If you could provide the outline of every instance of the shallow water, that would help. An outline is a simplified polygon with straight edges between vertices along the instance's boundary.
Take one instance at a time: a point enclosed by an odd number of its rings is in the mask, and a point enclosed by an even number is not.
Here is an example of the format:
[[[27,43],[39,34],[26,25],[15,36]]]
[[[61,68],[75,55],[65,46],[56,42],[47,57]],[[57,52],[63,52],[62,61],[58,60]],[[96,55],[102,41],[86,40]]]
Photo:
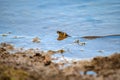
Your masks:
[[[94,0],[43,0],[11,0],[13,1],[7,0],[0,0],[0,34],[6,33],[8,32],[12,32],[11,34],[5,37],[0,36],[0,42],[6,42],[14,44],[16,47],[33,48],[38,48],[42,50],[53,50],[64,49],[66,50],[65,57],[74,58],[90,58],[96,56],[102,55],[104,56],[109,55],[114,52],[120,52],[120,36],[113,36],[95,39],[93,40],[87,40],[79,37],[86,36],[94,35],[101,36],[119,34],[120,34],[120,26],[119,28],[120,22],[120,15],[119,17],[120,11],[120,0],[98,0],[100,1]],[[64,31],[66,32],[73,37],[68,38],[62,41],[58,41],[56,40],[57,36],[56,32],[57,30]],[[82,42],[86,42],[86,46],[82,46],[72,43],[77,39],[78,39]],[[32,38],[36,37],[36,36],[40,38],[42,42],[38,43],[34,43],[32,42]],[[14,36],[22,36],[22,38],[14,39]]]

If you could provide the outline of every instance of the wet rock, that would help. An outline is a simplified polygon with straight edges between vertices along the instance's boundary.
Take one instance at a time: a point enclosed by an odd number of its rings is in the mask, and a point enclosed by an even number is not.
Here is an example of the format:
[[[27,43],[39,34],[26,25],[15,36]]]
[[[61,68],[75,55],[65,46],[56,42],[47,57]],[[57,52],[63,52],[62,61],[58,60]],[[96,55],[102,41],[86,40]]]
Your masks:
[[[43,56],[39,53],[35,53],[34,57],[37,56],[41,56],[39,57]]]
[[[10,44],[6,43],[1,43],[0,46],[6,49],[7,50],[13,50],[14,48],[14,46]]]
[[[0,48],[0,53],[7,51],[6,50],[5,48],[1,47]]]
[[[13,54],[8,53],[7,52],[7,48],[5,48],[6,44],[3,44],[3,46],[0,46],[0,80],[6,80],[4,79],[13,80],[11,79],[18,80],[62,80],[80,80],[78,79],[85,80],[119,80],[120,78],[120,53],[114,53],[113,55],[109,56],[101,57],[101,56],[93,58],[92,60],[86,61],[88,60],[80,61],[74,61],[73,63],[66,61],[63,62],[63,61],[57,63],[53,63],[50,53],[51,52],[44,52],[42,53],[34,50],[28,49],[30,50],[20,51],[16,52]],[[89,74],[90,71],[96,73],[96,75]],[[87,75],[85,75],[81,74],[80,72],[82,72]],[[61,53],[65,51],[60,50]],[[57,53],[58,50],[54,52]],[[8,54],[4,54],[2,53],[6,53]]]
[[[45,61],[44,64],[46,66],[50,65],[51,63],[51,61]]]
[[[63,40],[68,37],[71,37],[66,33],[61,31],[57,31],[58,36],[57,40]]]
[[[64,53],[66,51],[62,49],[61,49],[56,52],[60,53]]]
[[[86,75],[88,71],[93,71],[95,67],[96,66],[89,65],[85,65],[84,67],[85,69],[84,74]]]
[[[34,37],[36,38],[33,38],[32,42],[39,43],[40,43],[40,39],[38,37]]]

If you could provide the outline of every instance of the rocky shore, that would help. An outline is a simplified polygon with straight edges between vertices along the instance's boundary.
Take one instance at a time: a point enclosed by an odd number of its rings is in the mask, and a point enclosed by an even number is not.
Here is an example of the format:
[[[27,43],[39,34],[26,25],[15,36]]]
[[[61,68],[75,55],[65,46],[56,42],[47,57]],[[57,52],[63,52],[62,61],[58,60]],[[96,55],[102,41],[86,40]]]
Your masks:
[[[88,61],[89,60],[79,61],[70,61],[72,62],[65,61],[56,63],[52,61],[55,60],[50,56],[59,52],[60,53],[64,54],[64,52],[63,50],[55,51],[50,51],[46,52],[32,49],[25,50],[21,49],[16,49],[13,45],[5,43],[1,43],[0,46],[0,80],[120,80],[120,53],[113,53],[112,55],[108,56],[98,56]]]

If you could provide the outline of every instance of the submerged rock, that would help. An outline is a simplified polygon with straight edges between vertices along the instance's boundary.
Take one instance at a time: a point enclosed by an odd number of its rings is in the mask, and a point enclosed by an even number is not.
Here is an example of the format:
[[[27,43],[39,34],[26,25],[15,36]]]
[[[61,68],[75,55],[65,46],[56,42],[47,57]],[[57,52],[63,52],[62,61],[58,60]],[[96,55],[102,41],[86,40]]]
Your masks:
[[[83,46],[87,43],[85,42],[80,42],[80,40],[75,40],[74,43],[79,44],[77,45]]]
[[[104,36],[85,36],[81,38],[90,39],[102,38]]]
[[[39,43],[40,43],[40,39],[38,37],[34,37],[36,38],[33,38],[32,42]]]
[[[112,34],[114,35],[110,35],[100,36],[85,36],[81,37],[83,38],[92,40],[91,39],[101,38],[108,37],[116,36],[120,36],[120,34]]]

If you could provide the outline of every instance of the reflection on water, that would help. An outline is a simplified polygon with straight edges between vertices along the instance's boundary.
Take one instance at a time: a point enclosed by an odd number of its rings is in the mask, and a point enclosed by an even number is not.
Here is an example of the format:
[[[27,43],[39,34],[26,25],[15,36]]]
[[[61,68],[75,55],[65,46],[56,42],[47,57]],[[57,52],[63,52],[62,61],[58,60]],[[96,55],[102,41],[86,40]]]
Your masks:
[[[18,47],[33,48],[39,48],[43,50],[47,50],[66,49],[68,52],[65,53],[65,56],[70,57],[83,58],[96,56],[101,55],[108,55],[112,53],[113,52],[120,52],[120,37],[118,36],[113,36],[91,40],[86,40],[80,37],[85,36],[102,36],[114,34],[120,34],[120,26],[119,28],[120,22],[120,16],[119,18],[120,10],[120,0],[98,0],[100,1],[94,0],[51,0],[53,1],[47,0],[11,0],[13,1],[7,0],[0,0],[0,34],[11,32],[12,34],[7,35],[3,37],[1,35],[0,38],[0,42],[6,42],[14,44]],[[57,36],[56,31],[59,31],[58,30],[66,32],[73,37],[67,37],[69,38],[62,40],[64,41],[58,41],[56,40]],[[86,46],[82,46],[72,43],[76,40],[80,40],[82,42],[86,42]],[[32,39],[35,37],[39,37],[41,39],[40,43],[32,43]],[[17,38],[16,40],[15,36],[21,37],[23,38]]]

